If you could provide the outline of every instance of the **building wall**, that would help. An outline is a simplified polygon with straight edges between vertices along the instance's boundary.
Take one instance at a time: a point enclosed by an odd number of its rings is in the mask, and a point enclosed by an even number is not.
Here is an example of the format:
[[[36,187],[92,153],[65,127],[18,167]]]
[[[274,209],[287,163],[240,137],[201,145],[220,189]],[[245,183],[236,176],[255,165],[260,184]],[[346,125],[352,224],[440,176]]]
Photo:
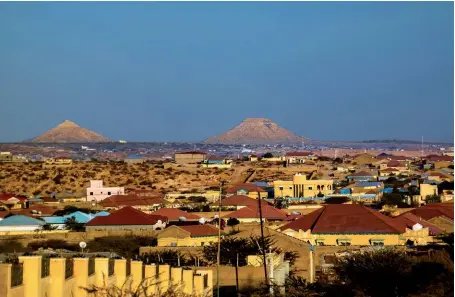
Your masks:
[[[319,194],[320,191],[323,195],[328,195],[333,193],[333,180],[307,180],[305,175],[295,175],[292,181],[274,181],[274,187],[275,197],[287,196],[292,197],[313,197]]]
[[[87,197],[87,201],[100,201],[110,196],[115,195],[125,195],[124,187],[104,187],[102,181],[96,180],[90,182],[90,187],[87,188],[86,193]]]
[[[51,258],[50,263],[50,276],[41,279],[41,256],[28,256],[19,258],[23,265],[23,281],[22,285],[11,288],[12,264],[0,264],[0,276],[2,280],[0,284],[0,293],[2,297],[65,297],[69,296],[76,297],[88,297],[89,295],[86,290],[94,286],[103,288],[118,287],[125,291],[120,294],[125,297],[128,290],[135,291],[142,282],[147,286],[150,296],[160,292],[165,292],[171,288],[179,293],[191,294],[195,296],[213,296],[213,272],[209,269],[184,269],[167,265],[145,265],[140,261],[131,261],[131,275],[126,275],[127,260],[114,260],[114,273],[109,276],[109,258],[95,258],[95,270],[93,275],[88,275],[89,258],[74,258],[74,272],[72,277],[65,279],[65,267],[66,263],[64,258]]]
[[[201,164],[201,167],[204,168],[212,168],[227,169],[232,168],[232,163],[228,164]]]
[[[35,225],[33,226],[0,226],[0,232],[31,232],[42,229],[40,225]]]
[[[132,158],[134,159],[125,159],[124,162],[128,164],[140,164],[146,162],[144,161],[146,160],[142,159],[137,158],[139,159]]]
[[[176,163],[182,164],[191,163],[198,163],[203,161],[206,159],[206,155],[204,154],[184,154],[176,153],[174,157]]]
[[[207,236],[205,237],[187,237],[183,238],[171,237],[159,237],[158,240],[158,246],[161,247],[167,247],[174,246],[183,247],[187,247],[202,246],[207,245],[213,242],[217,242],[219,237],[215,236]]]
[[[427,199],[425,198],[430,195],[437,195],[438,193],[437,185],[425,184],[420,184],[420,195],[423,199]]]

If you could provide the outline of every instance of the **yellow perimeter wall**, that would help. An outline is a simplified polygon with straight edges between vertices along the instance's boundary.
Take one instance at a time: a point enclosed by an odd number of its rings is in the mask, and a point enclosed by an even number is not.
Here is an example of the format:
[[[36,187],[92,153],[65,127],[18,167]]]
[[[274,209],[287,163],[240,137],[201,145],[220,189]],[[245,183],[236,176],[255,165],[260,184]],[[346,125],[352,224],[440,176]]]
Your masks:
[[[90,288],[94,286],[105,288],[116,286],[120,288],[125,284],[124,290],[132,289],[134,291],[144,279],[150,295],[160,292],[165,292],[170,288],[180,290],[182,294],[213,297],[213,272],[209,270],[199,270],[195,271],[191,269],[185,270],[180,267],[171,267],[167,265],[145,265],[140,261],[131,261],[131,274],[127,277],[126,272],[127,260],[115,260],[113,274],[109,276],[109,258],[95,258],[95,269],[92,275],[88,276],[89,258],[74,258],[74,275],[65,280],[65,270],[66,260],[62,258],[50,258],[50,276],[41,278],[41,256],[28,256],[19,258],[23,265],[23,280],[22,285],[11,287],[12,264],[0,264],[0,297],[65,297],[69,296],[78,297],[86,297],[90,296],[84,288]]]

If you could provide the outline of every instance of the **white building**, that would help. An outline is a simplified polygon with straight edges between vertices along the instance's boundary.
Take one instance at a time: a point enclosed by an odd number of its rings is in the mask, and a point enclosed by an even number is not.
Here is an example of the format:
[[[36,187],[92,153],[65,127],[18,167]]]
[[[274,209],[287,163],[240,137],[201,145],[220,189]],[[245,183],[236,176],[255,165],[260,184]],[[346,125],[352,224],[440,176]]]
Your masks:
[[[87,189],[87,201],[100,201],[110,196],[115,195],[125,195],[124,187],[104,187],[103,185],[103,181],[101,180],[90,180],[90,185]]]

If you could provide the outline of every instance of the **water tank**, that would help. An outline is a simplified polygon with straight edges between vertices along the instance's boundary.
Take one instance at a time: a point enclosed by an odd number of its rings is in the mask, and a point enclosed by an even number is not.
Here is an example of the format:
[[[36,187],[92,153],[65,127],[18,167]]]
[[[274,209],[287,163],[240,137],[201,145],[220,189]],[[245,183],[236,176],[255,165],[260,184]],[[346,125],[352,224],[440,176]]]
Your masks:
[[[417,223],[416,224],[412,226],[412,230],[414,231],[418,231],[422,229],[423,227],[421,224]]]

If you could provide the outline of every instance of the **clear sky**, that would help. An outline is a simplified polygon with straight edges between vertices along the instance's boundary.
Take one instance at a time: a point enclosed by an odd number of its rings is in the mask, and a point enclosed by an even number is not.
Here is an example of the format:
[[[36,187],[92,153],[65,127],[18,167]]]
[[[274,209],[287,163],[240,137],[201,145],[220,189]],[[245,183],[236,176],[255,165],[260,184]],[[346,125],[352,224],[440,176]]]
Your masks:
[[[169,2],[55,3],[13,3],[1,2],[0,7],[0,142],[19,141],[36,136],[67,119],[111,138],[133,141],[199,141],[230,129],[247,117],[267,117],[299,135],[321,140],[420,139],[422,134],[427,141],[453,141],[454,113],[453,2],[334,2],[255,2],[183,3]]]

